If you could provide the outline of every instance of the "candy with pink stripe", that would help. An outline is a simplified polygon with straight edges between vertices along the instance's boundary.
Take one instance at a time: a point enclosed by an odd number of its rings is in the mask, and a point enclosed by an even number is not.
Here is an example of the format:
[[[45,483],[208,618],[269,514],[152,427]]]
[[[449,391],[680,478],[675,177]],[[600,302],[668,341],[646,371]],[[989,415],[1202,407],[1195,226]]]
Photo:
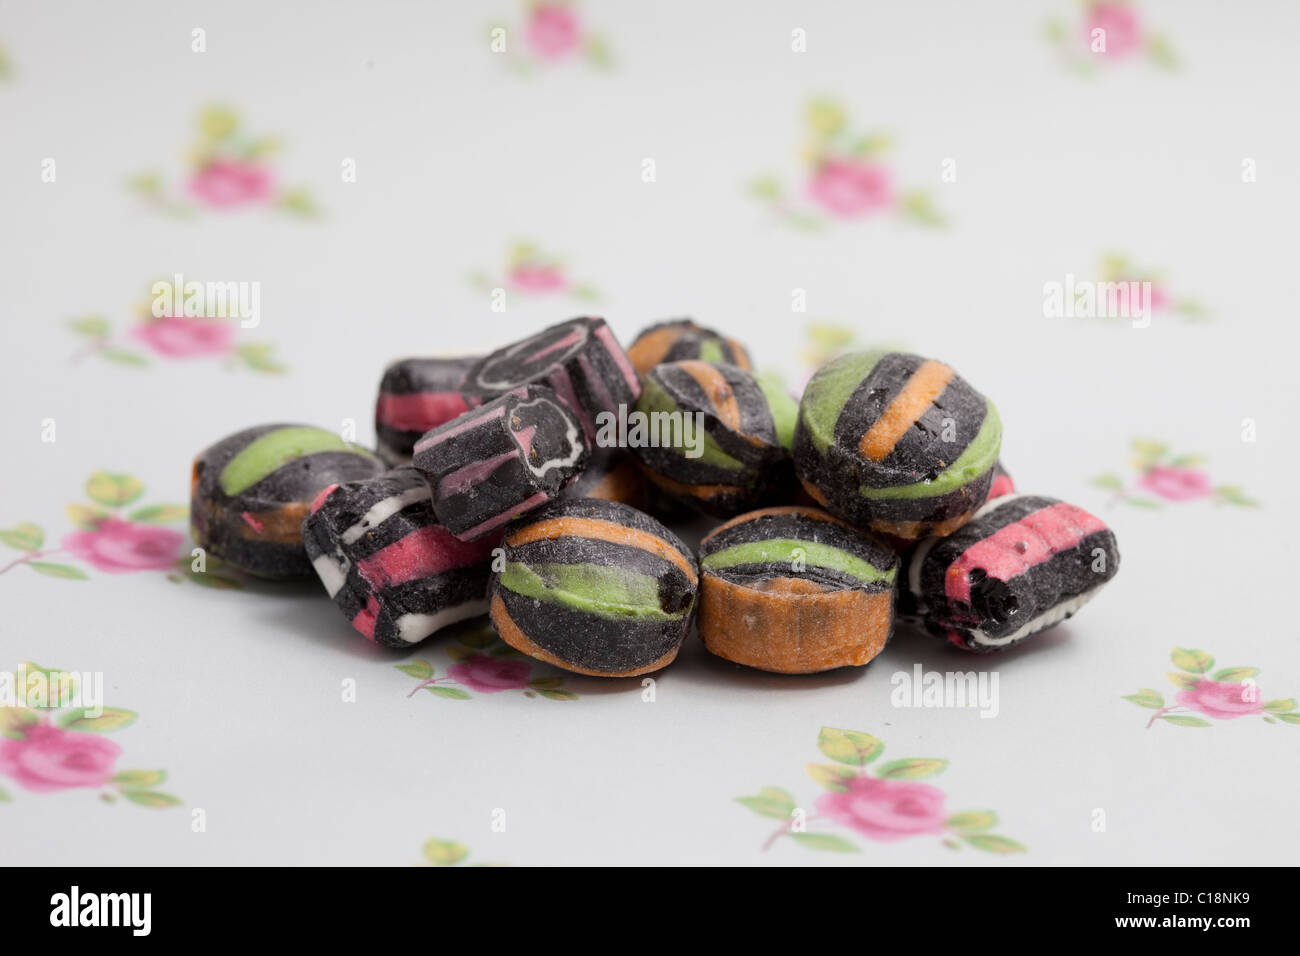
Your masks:
[[[1120,561],[1115,535],[1100,518],[1074,505],[1040,496],[1010,494],[988,500],[971,521],[950,536],[923,540],[911,555],[901,611],[918,618],[928,631],[967,651],[986,652],[1007,648],[1072,616],[1116,575]]]
[[[488,355],[472,366],[467,373],[462,390],[469,401],[491,401],[519,385],[538,384],[553,388],[576,412],[589,442],[593,439],[599,427],[598,415],[608,413],[617,417],[620,405],[630,409],[640,394],[640,379],[627,355],[603,319],[592,317],[580,317],[558,324]]]
[[[378,478],[333,486],[321,494],[303,525],[303,539],[309,557],[326,590],[355,629],[372,642],[402,648],[425,639],[446,625],[484,613],[492,549],[500,543],[500,535],[488,535],[470,543],[459,539],[437,522],[432,506],[432,493],[421,475],[412,468],[400,468]]]
[[[478,357],[435,358],[404,358],[389,365],[382,376],[376,406],[375,421],[379,454],[392,465],[409,462],[415,442],[426,432],[462,414],[471,406],[459,389],[467,372]]]
[[[538,385],[521,385],[430,432],[417,442],[412,465],[424,476],[432,492],[434,510],[440,524],[463,541],[472,541],[494,532],[512,518],[556,498],[586,464],[590,447],[577,414],[553,389]]]

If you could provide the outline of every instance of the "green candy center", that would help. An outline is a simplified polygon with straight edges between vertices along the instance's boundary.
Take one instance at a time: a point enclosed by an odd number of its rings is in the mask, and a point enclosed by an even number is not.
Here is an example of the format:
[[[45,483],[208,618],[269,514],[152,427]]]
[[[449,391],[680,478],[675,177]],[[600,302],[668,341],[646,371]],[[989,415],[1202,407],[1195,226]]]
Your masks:
[[[896,569],[882,570],[867,561],[839,548],[813,541],[776,538],[738,544],[704,557],[701,563],[703,569],[713,571],[748,564],[779,563],[790,564],[793,575],[797,575],[799,566],[814,566],[842,572],[867,583],[894,581]]]
[[[275,430],[259,437],[234,456],[220,473],[219,481],[222,491],[228,496],[236,496],[279,469],[292,460],[316,453],[336,451],[366,454],[363,450],[345,441],[334,433],[311,427],[295,426]]]
[[[801,404],[801,412],[805,426],[816,450],[824,456],[833,443],[836,425],[849,399],[881,359],[889,353],[882,349],[842,356],[825,366],[808,383]]]
[[[508,561],[500,576],[500,584],[517,594],[604,617],[660,621],[679,620],[685,612],[665,613],[660,604],[658,580],[654,577],[620,568],[593,564],[526,564]]]
[[[656,413],[676,414],[683,417],[683,429],[694,428],[694,413],[679,408],[670,394],[648,375],[644,380],[642,393],[637,408],[647,416]],[[699,457],[691,460],[707,465],[732,470],[740,470],[744,467],[742,462],[725,452],[705,429],[701,429],[701,435],[691,437],[702,438]],[[690,446],[686,443],[666,446],[685,457]]]

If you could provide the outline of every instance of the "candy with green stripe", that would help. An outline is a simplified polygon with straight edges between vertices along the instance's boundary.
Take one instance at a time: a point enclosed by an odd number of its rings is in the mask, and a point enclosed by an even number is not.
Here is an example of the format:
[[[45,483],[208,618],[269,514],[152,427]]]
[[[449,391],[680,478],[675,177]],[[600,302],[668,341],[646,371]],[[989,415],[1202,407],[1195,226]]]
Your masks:
[[[822,368],[809,381],[800,404],[794,439],[794,467],[807,492],[832,513],[861,527],[908,541],[931,534],[949,534],[972,516],[988,495],[1001,443],[1002,423],[996,407],[945,363],[911,354],[878,350],[844,355]]]
[[[699,572],[693,555],[675,535],[650,516],[618,502],[592,498],[566,498],[554,502],[513,521],[506,528],[503,559],[494,571],[490,592],[490,614],[503,639],[522,652],[562,668],[599,676],[628,676],[655,670],[671,662],[693,623]]]
[[[731,661],[776,673],[809,673],[867,663],[881,651],[891,632],[899,559],[886,545],[820,509],[788,506],[758,510],[738,517],[720,526],[704,538],[700,545],[701,585],[699,632],[709,652]]]
[[[765,509],[741,516],[713,531],[701,546],[700,565],[706,575],[713,574],[738,582],[760,582],[778,577],[800,578],[837,588],[850,587],[871,591],[892,590],[897,574],[898,558],[888,547],[819,510],[792,506]]]
[[[642,393],[637,408],[642,431],[628,430],[628,442],[645,467],[648,477],[661,491],[696,510],[718,517],[729,517],[767,500],[787,496],[793,489],[793,469],[790,456],[798,405],[781,384],[769,376],[756,376],[735,365],[692,359],[658,364],[644,376]]]
[[[194,462],[191,485],[191,527],[196,542],[208,552],[249,573],[268,578],[308,577],[313,571],[301,539],[301,525],[313,500],[323,489],[339,483],[372,479],[387,471],[379,457],[329,431],[305,425],[277,424],[253,427],[231,435],[202,452]]]

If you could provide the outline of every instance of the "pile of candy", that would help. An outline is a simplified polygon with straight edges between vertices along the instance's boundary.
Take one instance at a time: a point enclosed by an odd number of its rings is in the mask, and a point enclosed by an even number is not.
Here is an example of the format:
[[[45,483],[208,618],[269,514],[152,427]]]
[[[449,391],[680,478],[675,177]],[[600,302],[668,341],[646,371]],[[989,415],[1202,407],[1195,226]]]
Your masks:
[[[687,319],[648,327],[625,352],[602,319],[578,317],[480,358],[406,359],[385,370],[376,407],[377,455],[322,429],[293,425],[259,425],[226,438],[200,454],[192,472],[192,529],[201,547],[248,573],[275,580],[315,574],[358,632],[383,646],[408,647],[457,622],[487,613],[502,639],[525,654],[573,672],[630,677],[670,664],[696,622],[707,650],[730,661],[777,673],[809,673],[872,661],[903,618],[965,651],[1003,650],[1069,617],[1116,574],[1119,558],[1114,534],[1094,515],[1055,499],[1017,494],[1000,464],[1001,422],[995,406],[944,363],[898,352],[857,352],[832,361],[811,377],[799,402],[767,377],[755,376],[745,347]],[[697,555],[662,523],[690,515],[727,519],[703,538]]]

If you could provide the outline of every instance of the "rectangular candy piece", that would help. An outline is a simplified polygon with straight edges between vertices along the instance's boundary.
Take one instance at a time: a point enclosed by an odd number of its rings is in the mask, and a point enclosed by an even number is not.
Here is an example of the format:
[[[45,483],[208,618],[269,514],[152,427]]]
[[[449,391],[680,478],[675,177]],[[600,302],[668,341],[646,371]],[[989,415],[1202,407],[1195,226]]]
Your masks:
[[[509,519],[557,498],[569,480],[583,469],[590,452],[577,415],[553,390],[542,386],[525,384],[427,433],[416,445],[412,465],[427,479],[433,495],[433,508],[439,522],[458,538],[469,542],[499,530]]]
[[[1011,646],[1070,617],[1118,572],[1119,554],[1114,534],[1099,518],[1076,506],[1047,497],[1011,494],[989,500],[970,522],[948,537],[924,540],[910,558],[908,581],[909,598],[928,631],[965,650],[987,652]]]
[[[552,388],[577,414],[589,444],[593,444],[598,427],[597,417],[604,411],[617,416],[620,406],[631,407],[640,395],[640,379],[630,360],[602,318],[582,317],[560,323],[484,357],[468,371],[462,389],[468,400],[488,401],[523,385],[536,384]]]
[[[435,521],[429,486],[414,468],[400,468],[378,478],[332,486],[320,493],[303,525],[303,540],[313,567],[331,597],[358,631],[374,643],[401,648],[420,642],[445,626],[486,613],[492,549],[499,544],[500,535],[488,536],[472,543],[462,542]]]
[[[471,406],[459,390],[467,371],[478,359],[474,357],[451,358],[409,358],[394,362],[387,367],[381,380],[375,414],[375,424],[380,455],[392,465],[408,464],[414,445],[424,433],[462,414]]]

